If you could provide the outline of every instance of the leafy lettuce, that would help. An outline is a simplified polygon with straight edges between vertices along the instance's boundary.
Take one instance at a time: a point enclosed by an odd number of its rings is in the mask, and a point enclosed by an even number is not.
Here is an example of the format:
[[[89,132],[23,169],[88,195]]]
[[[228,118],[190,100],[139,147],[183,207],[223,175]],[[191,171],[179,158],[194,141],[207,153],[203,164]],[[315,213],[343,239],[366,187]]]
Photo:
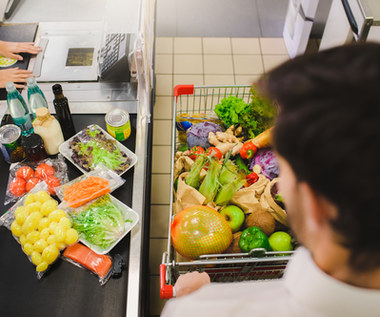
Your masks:
[[[222,99],[220,103],[215,106],[214,111],[227,127],[238,124],[242,127],[245,137],[250,139],[261,133],[273,125],[276,114],[276,108],[268,101],[259,95],[252,86],[251,92],[252,96],[252,100],[250,104],[248,104],[241,99],[235,96],[230,96]]]

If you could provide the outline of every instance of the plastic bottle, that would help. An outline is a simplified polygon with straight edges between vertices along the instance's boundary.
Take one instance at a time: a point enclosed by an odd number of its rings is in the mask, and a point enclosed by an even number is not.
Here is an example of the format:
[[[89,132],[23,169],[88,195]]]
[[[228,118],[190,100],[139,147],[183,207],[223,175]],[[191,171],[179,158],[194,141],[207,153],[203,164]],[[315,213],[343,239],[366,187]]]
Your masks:
[[[34,77],[28,77],[27,80],[28,89],[27,93],[28,97],[28,101],[32,114],[35,119],[36,115],[36,110],[41,107],[44,107],[48,109],[48,104],[45,97],[43,93],[37,85]]]
[[[33,128],[29,110],[22,96],[17,90],[13,82],[7,82],[6,85],[6,89],[8,93],[7,98],[8,110],[13,119],[14,123],[20,127],[22,132],[22,135],[25,136],[33,132]]]
[[[55,84],[52,88],[55,98],[53,102],[55,108],[57,120],[58,120],[61,126],[64,138],[66,140],[73,136],[76,133],[71,114],[67,98],[63,95],[62,88],[60,84]]]
[[[64,139],[60,124],[50,113],[48,109],[44,107],[39,107],[36,112],[36,118],[33,122],[34,132],[39,135],[40,135],[44,143],[44,147],[48,155],[56,155],[59,151],[59,147],[64,141]]]

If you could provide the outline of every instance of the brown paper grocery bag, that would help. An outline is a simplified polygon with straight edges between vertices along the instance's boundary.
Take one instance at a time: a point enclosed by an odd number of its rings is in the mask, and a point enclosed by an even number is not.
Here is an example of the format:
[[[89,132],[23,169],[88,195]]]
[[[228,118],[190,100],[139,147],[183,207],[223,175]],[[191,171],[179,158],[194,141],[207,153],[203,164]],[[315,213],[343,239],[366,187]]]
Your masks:
[[[252,213],[255,209],[262,209],[261,206],[260,199],[269,181],[264,175],[258,174],[259,178],[257,182],[248,187],[238,190],[233,197],[231,203],[236,205],[242,209],[246,214]]]
[[[204,196],[194,188],[186,184],[185,181],[186,177],[190,173],[186,172],[180,175],[178,179],[178,183],[177,190],[175,197],[174,208],[173,212],[175,214],[188,207],[196,205],[201,205],[205,204],[206,197]]]
[[[260,202],[263,208],[269,211],[277,221],[286,226],[288,226],[287,214],[285,210],[280,207],[274,200],[271,193],[272,186],[278,181],[278,177],[269,182],[267,185],[261,198]]]
[[[176,161],[174,167],[174,180],[183,172],[188,172],[191,168],[191,167],[194,163],[194,162],[190,157],[186,156],[180,156]]]

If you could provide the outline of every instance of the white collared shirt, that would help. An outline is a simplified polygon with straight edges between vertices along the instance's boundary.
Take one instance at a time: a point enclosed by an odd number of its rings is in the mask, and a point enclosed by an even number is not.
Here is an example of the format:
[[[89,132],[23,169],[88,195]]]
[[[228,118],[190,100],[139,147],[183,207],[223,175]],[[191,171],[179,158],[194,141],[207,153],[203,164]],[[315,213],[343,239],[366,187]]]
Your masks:
[[[264,281],[254,281],[231,283],[212,283],[201,288],[192,294],[168,301],[161,315],[165,317],[173,316],[184,317],[190,316],[194,317],[213,316],[221,317],[226,316],[258,316],[293,317],[297,316],[308,317],[326,316],[341,317],[355,317],[380,316],[380,290],[373,290],[356,287],[346,284],[335,279],[320,270],[314,262],[309,251],[304,248],[298,248],[288,265],[283,278],[278,280]]]

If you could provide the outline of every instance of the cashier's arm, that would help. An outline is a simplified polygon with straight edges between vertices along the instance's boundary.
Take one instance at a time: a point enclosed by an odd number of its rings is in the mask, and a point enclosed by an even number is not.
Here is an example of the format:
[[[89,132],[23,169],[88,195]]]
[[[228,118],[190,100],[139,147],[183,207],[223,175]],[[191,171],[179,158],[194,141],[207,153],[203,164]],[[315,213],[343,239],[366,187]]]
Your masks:
[[[187,273],[185,274],[180,276],[177,280],[175,284],[175,289],[176,297],[178,297],[189,294],[197,290],[201,287],[205,285],[210,283],[210,279],[209,275],[205,272],[201,273],[194,271],[195,272]]]
[[[35,46],[33,42],[10,42],[0,41],[0,56],[11,58],[18,60],[23,60],[23,57],[17,53],[22,53],[37,54],[42,48]],[[17,89],[18,88],[22,88],[25,86],[20,83],[25,83],[27,78],[33,76],[31,72],[26,70],[22,70],[18,68],[10,68],[6,69],[0,70],[0,88],[4,88],[7,82],[14,82]]]
[[[23,53],[36,54],[42,49],[40,48],[41,47],[35,46],[33,42],[12,42],[0,41],[0,55],[5,57],[12,58],[18,60],[23,60],[23,57],[17,53]]]
[[[8,69],[0,70],[0,88],[5,88],[6,83],[9,82],[14,82],[16,88],[23,88],[24,86],[25,85],[19,83],[25,83],[27,78],[34,76],[31,72],[26,70],[22,70],[18,68],[10,68]]]

